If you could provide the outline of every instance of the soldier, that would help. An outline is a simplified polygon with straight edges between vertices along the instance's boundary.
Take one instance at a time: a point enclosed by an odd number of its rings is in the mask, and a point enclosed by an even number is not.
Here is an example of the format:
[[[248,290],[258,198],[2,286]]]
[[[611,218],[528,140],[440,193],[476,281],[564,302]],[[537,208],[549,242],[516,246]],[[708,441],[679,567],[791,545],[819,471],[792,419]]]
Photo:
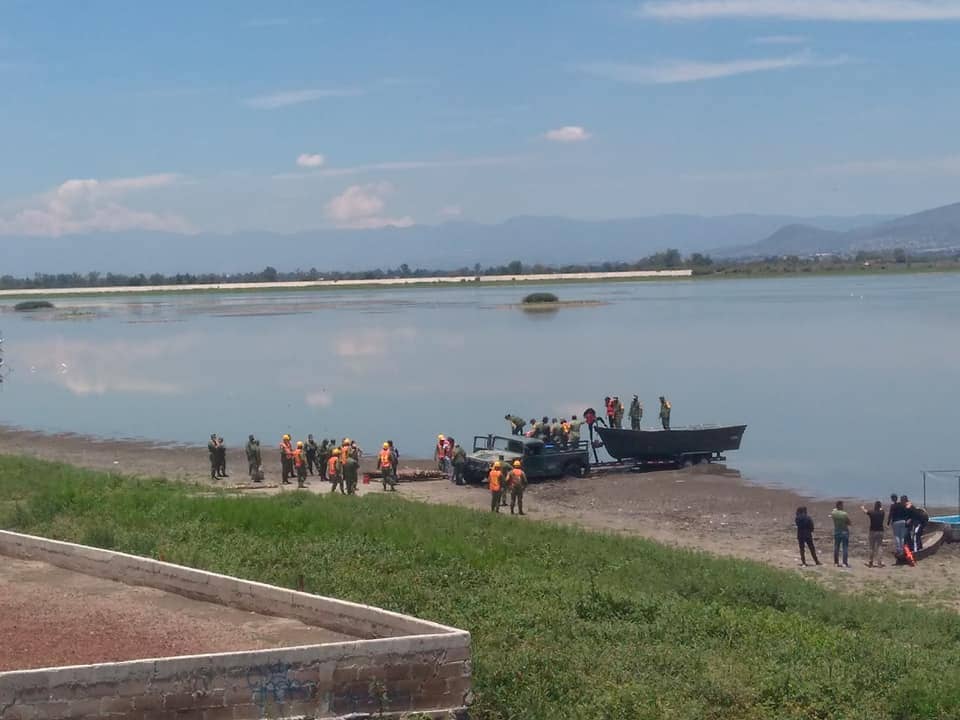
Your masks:
[[[659,416],[664,430],[670,430],[670,425],[671,403],[663,396],[659,396],[660,408]]]
[[[335,493],[339,484],[342,490],[340,451],[336,446],[330,449],[330,456],[327,462],[327,469],[326,473],[327,479],[331,484],[331,493]]]
[[[568,438],[567,442],[568,446],[576,447],[579,443],[580,439],[580,430],[582,423],[578,420],[576,415],[572,415],[569,424]]]
[[[454,449],[453,460],[454,476],[454,480],[457,485],[464,485],[465,483],[464,469],[466,464],[466,454],[463,448],[458,443]]]
[[[609,428],[615,428],[615,406],[611,397],[607,396],[604,399],[605,411]]]
[[[622,422],[624,414],[624,406],[618,396],[614,396],[613,399],[615,428],[622,429]]]
[[[341,487],[341,493],[346,485],[346,494],[352,495],[356,494],[358,483],[359,461],[353,454],[348,453],[346,458],[343,460],[341,472],[342,476]]]
[[[500,461],[495,461],[491,469],[488,474],[488,483],[491,494],[491,512],[495,512],[499,513],[500,503],[503,492],[502,488],[503,478],[503,474]]]
[[[319,447],[317,454],[317,464],[318,474],[323,481],[326,481],[326,465],[330,455],[330,446],[327,439],[323,439]]]
[[[519,510],[519,515],[524,515],[523,504],[523,497],[527,482],[527,478],[522,468],[522,464],[520,460],[514,460],[512,464],[512,469],[508,475],[507,479],[507,483],[510,489],[510,511],[513,515],[516,506]]]
[[[283,484],[290,484],[289,478],[293,476],[293,450],[290,435],[284,433],[280,446],[281,459],[282,479]]]
[[[561,423],[556,418],[552,418],[550,428],[551,438],[554,444],[561,444],[563,435]]]
[[[216,456],[217,460],[218,476],[222,478],[228,477],[226,470],[226,449],[223,437],[222,436],[217,438]]]
[[[391,464],[394,478],[398,479],[399,452],[392,440],[388,440],[387,442],[391,455]]]
[[[308,434],[308,439],[306,445],[306,457],[307,469],[311,477],[314,473],[314,466],[316,465],[319,471],[318,456],[318,446],[312,434]]]
[[[510,423],[512,435],[522,435],[525,422],[522,418],[515,415],[508,414],[503,417]]]
[[[296,473],[298,488],[306,488],[307,466],[303,441],[298,441],[296,448],[293,452],[293,462]]]
[[[530,429],[525,436],[534,438],[538,436],[539,432],[539,425],[535,418],[532,418],[529,422]]]
[[[540,436],[544,443],[549,443],[551,439],[552,431],[550,422],[547,416],[543,416],[539,424],[540,430]]]
[[[570,422],[564,418],[561,418],[561,424],[560,422],[561,432],[561,439],[563,447],[565,448],[568,446],[569,442],[571,426]]]
[[[643,412],[642,404],[639,400],[638,395],[634,394],[629,410],[629,414],[631,422],[631,430],[640,430],[642,414]]]
[[[248,461],[248,473],[251,479],[255,482],[259,481],[260,453],[259,444],[252,433],[248,438],[248,442],[245,447],[245,454]]]
[[[217,456],[217,436],[215,433],[210,435],[210,439],[208,442],[208,451],[210,466],[210,476],[212,480],[217,478],[218,463]]]
[[[393,456],[388,442],[384,442],[378,457],[377,467],[381,471],[383,490],[386,491],[389,484],[392,491],[395,491],[396,480],[394,476],[393,463]]]

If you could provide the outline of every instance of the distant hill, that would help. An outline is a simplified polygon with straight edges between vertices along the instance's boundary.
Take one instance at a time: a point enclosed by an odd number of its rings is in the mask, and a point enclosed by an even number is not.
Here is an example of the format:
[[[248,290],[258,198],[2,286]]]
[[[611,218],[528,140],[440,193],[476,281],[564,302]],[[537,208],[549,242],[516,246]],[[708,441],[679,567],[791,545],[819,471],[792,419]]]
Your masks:
[[[886,219],[878,216],[797,218],[791,216],[746,214],[712,217],[676,214],[639,218],[591,221],[552,217],[521,216],[494,225],[451,221],[440,225],[366,230],[321,230],[288,234],[261,232],[186,235],[141,231],[67,236],[58,238],[12,237],[0,238],[4,251],[0,273],[18,276],[66,272],[166,273],[239,272],[258,271],[270,264],[282,271],[312,268],[350,271],[407,266],[444,270],[506,263],[516,259],[527,264],[539,262],[552,265],[632,261],[673,247],[685,253],[740,247],[753,247],[783,227],[800,224],[842,232]]]
[[[960,202],[945,206],[840,232],[835,228],[828,229],[815,223],[786,225],[761,241],[745,246],[720,249],[719,255],[731,257],[756,257],[791,255],[809,255],[825,252],[852,254],[861,251],[879,251],[903,248],[909,252],[960,249]]]

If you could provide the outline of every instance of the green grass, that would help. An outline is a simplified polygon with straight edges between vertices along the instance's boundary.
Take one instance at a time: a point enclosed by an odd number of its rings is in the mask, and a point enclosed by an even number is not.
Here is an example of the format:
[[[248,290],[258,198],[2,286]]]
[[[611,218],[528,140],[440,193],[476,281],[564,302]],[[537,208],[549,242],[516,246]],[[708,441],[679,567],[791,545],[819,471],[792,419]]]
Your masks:
[[[471,716],[480,720],[505,719],[766,718],[957,718],[960,699],[957,645],[960,640],[960,616],[836,594],[793,575],[755,564],[672,550],[653,543],[442,506],[431,506],[380,495],[357,498],[289,493],[273,498],[214,496],[191,487],[159,481],[139,481],[21,458],[0,457],[0,527],[152,556],[187,565],[293,587],[302,572],[309,591],[365,602],[467,629],[473,634],[476,703]]]

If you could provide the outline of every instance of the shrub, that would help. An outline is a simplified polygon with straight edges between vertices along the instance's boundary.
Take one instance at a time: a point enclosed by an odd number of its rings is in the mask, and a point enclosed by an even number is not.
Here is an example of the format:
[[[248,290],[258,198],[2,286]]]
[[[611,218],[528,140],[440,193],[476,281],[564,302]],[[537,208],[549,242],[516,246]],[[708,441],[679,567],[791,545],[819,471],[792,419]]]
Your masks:
[[[548,303],[555,303],[559,300],[557,296],[551,293],[545,292],[535,292],[524,297],[523,302],[525,304]]]

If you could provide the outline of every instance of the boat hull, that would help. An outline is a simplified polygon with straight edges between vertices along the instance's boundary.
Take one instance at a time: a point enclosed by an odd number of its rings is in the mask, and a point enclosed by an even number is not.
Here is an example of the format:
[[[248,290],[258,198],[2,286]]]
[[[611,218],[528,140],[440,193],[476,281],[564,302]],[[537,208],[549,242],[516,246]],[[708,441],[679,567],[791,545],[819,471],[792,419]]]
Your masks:
[[[704,426],[663,430],[635,430],[615,429],[595,426],[609,455],[618,460],[657,461],[669,461],[680,462],[689,458],[707,458],[727,451],[739,449],[747,425],[728,426]]]

